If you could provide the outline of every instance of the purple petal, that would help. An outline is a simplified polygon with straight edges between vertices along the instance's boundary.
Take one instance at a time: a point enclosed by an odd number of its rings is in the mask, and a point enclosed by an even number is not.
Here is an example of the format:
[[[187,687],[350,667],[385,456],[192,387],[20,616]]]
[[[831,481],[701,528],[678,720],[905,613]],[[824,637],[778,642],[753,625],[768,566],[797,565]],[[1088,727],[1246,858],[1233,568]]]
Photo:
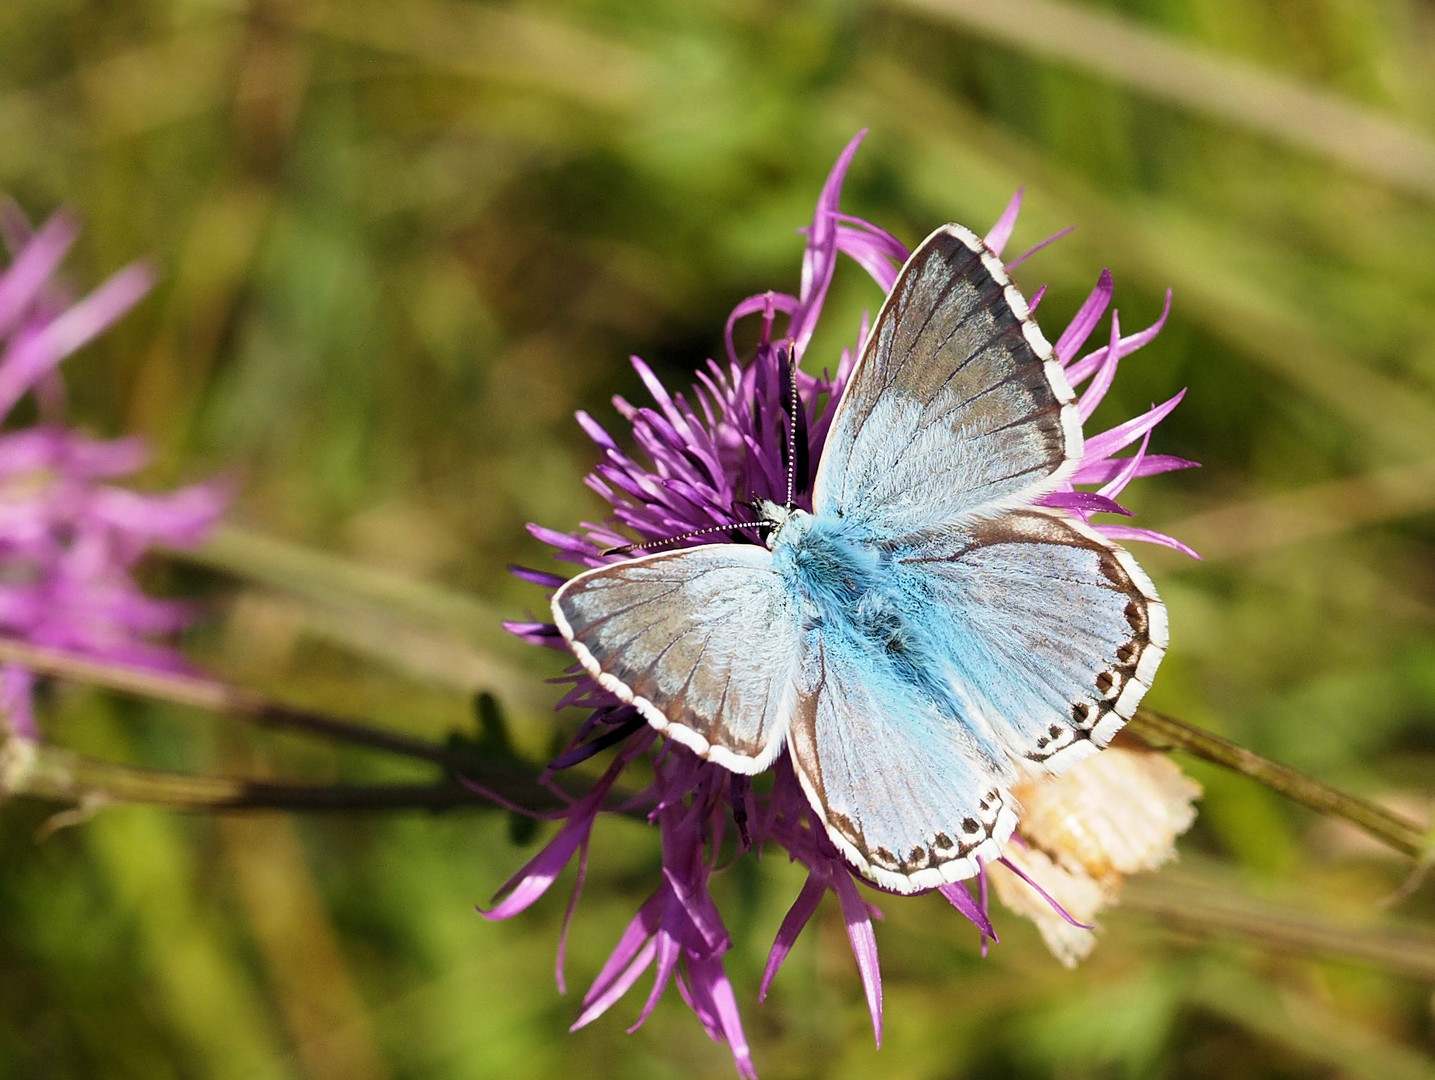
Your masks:
[[[507,569],[511,575],[522,580],[547,588],[560,588],[567,580],[558,575],[510,564]]]
[[[561,553],[560,557],[567,557],[569,561],[585,559],[597,553],[595,546],[587,540],[531,523],[526,526],[528,532],[541,542],[555,548]]]
[[[812,224],[808,231],[808,241],[802,268],[799,311],[795,315],[790,334],[794,343],[794,352],[800,361],[815,329],[836,264],[837,224],[841,189],[852,160],[866,133],[865,128],[852,139],[839,156],[820,194]]]
[[[227,486],[211,482],[179,489],[165,494],[141,494],[118,488],[107,487],[96,489],[91,496],[90,509],[97,519],[113,527],[139,536],[177,546],[192,546],[203,541],[217,523],[229,499]]]
[[[570,1026],[570,1031],[577,1031],[599,1017],[623,997],[652,962],[656,952],[655,942],[650,938],[642,943],[629,963],[610,980],[600,994],[591,992],[585,999],[585,1007],[578,1018]]]
[[[45,330],[52,337],[51,346],[64,355],[71,354],[108,328],[149,292],[154,282],[154,272],[147,263],[135,263],[117,272],[87,296],[61,314]]]
[[[152,276],[146,268],[136,264],[117,273],[87,297],[39,329],[16,336],[0,361],[0,415],[5,415],[28,389],[45,373],[108,327],[144,295],[150,286]]]
[[[1010,271],[1014,270],[1031,257],[1047,247],[1064,238],[1075,230],[1075,226],[1067,226],[1028,249],[1015,259],[1006,264],[1006,269]]]
[[[977,857],[979,889],[979,907],[984,918],[989,918],[989,888],[988,867]],[[994,933],[989,939],[984,937],[981,944],[981,957],[986,960],[988,954],[988,942],[998,942],[999,940]]]
[[[730,946],[730,938],[716,908],[706,890],[706,882],[688,882],[670,867],[665,866],[663,871],[665,879],[676,896],[685,915],[700,938],[704,949],[714,953],[725,951]],[[664,825],[664,841],[671,841],[674,829],[671,825]],[[693,830],[700,829],[704,822],[693,815]],[[700,834],[695,834],[694,839],[700,841]]]
[[[771,329],[774,313],[780,311],[794,318],[802,306],[798,298],[788,294],[769,291],[749,297],[734,307],[725,324],[724,339],[729,359],[735,365],[740,362],[735,349],[734,329],[737,322],[748,315],[760,312],[764,314],[764,330],[760,340],[765,343],[771,339]]]
[[[571,926],[586,878],[590,848],[590,844],[584,843],[580,848],[578,867],[574,886],[562,922],[556,951],[554,972],[556,985],[560,994],[566,994],[566,983],[565,970],[566,950]]]
[[[759,1001],[765,1000],[771,984],[801,932],[814,914],[827,888],[827,883],[814,873],[809,876],[779,928],[768,957],[759,989]]]
[[[1203,559],[1198,552],[1182,542],[1170,536],[1150,529],[1106,524],[1096,525],[1097,530],[1110,539],[1151,543],[1171,548],[1197,560]]]
[[[976,926],[983,939],[999,940],[987,912],[972,896],[964,881],[940,885],[938,891],[966,918]]]
[[[1098,460],[1084,461],[1069,481],[1074,484],[1106,484],[1125,470],[1132,459],[1107,457]],[[1201,467],[1200,463],[1171,455],[1159,454],[1146,454],[1134,473],[1134,479],[1184,469]]]
[[[566,650],[566,645],[555,625],[549,623],[505,621],[501,624],[505,630],[534,644]]]
[[[1125,447],[1151,430],[1175,408],[1183,398],[1186,391],[1183,389],[1167,401],[1143,414],[1107,431],[1088,437],[1085,441],[1085,457],[1099,459],[1106,458]]]
[[[873,244],[879,249],[893,262],[899,266],[907,261],[911,252],[898,238],[886,230],[864,219],[851,215],[839,213],[837,217],[842,224],[868,236]]]
[[[70,436],[64,429],[50,426],[15,431],[0,437],[0,475],[12,475],[52,467],[54,462],[64,454]]]
[[[580,847],[586,840],[593,821],[589,817],[586,821],[570,819],[553,839],[531,860],[502,886],[494,896],[503,898],[488,909],[477,907],[478,912],[487,919],[498,920],[509,918],[525,910],[545,894]]]
[[[1107,484],[1100,489],[1099,494],[1113,498],[1120,494],[1136,476],[1144,460],[1150,442],[1151,432],[1147,431],[1144,436],[1141,443],[1134,455],[1129,459],[1125,467]]]
[[[716,1039],[720,1035],[728,1044],[739,1074],[745,1080],[757,1080],[733,990],[719,960],[690,960],[688,967],[692,1005]]]
[[[574,414],[580,426],[589,437],[602,448],[617,453],[621,453],[617,444],[609,435],[587,412],[579,410]]]
[[[1121,356],[1128,355],[1138,350],[1155,338],[1163,327],[1170,310],[1172,294],[1168,289],[1162,313],[1151,326],[1122,340],[1120,344]],[[1102,347],[1071,365],[1067,370],[1068,381],[1074,386],[1080,384],[1105,362],[1107,347]]]
[[[666,890],[661,889],[648,898],[633,917],[583,1000],[584,1012],[573,1026],[574,1030],[593,1020],[620,998],[652,960],[656,950],[652,940],[659,926]]]
[[[63,449],[67,467],[71,474],[96,479],[105,479],[125,476],[141,468],[149,459],[149,451],[143,439],[137,436],[105,441],[92,440],[66,432]]]
[[[884,293],[890,291],[895,282],[898,271],[908,256],[906,248],[892,235],[865,222],[842,215],[843,221],[857,221],[856,225],[838,227],[837,249],[852,258],[867,271]]]
[[[1086,930],[1094,930],[1093,926],[1079,922],[1066,911],[1063,906],[1025,872],[1021,868],[1004,857],[997,860],[1039,894],[1058,915],[1071,926]]]
[[[632,714],[620,721],[615,720],[605,732],[584,742],[579,742],[568,750],[554,758],[549,764],[548,770],[560,770],[569,768],[612,746],[626,741],[645,728],[646,720],[629,707],[622,706]],[[610,708],[620,704],[606,691],[598,691],[599,695],[607,699]]]
[[[1106,351],[1105,359],[1098,367],[1090,384],[1078,400],[1078,412],[1083,422],[1087,421],[1104,398],[1114,380],[1122,353],[1119,347],[1121,339],[1120,334],[1119,312],[1112,310],[1110,343]]]
[[[497,891],[494,899],[503,898],[490,909],[477,908],[481,915],[492,920],[505,919],[524,911],[541,897],[554,882],[580,846],[586,843],[598,812],[626,761],[619,758],[588,794],[569,808],[567,820],[556,836],[531,860]]]
[[[678,442],[692,441],[693,436],[685,416],[678,410],[672,397],[648,365],[640,357],[634,356],[629,359],[645,386],[658,404],[672,428],[681,438]]]
[[[51,218],[25,246],[18,256],[0,277],[0,337],[11,332],[23,312],[37,296],[59,267],[78,233],[78,223],[67,215],[57,214]]]
[[[1084,513],[1114,513],[1126,516],[1133,516],[1132,512],[1110,498],[1100,493],[1080,491],[1051,493],[1038,501],[1043,505],[1078,511]]]
[[[1108,269],[1103,269],[1097,284],[1060,337],[1054,348],[1055,354],[1063,366],[1067,365],[1082,347],[1103,316],[1114,294],[1114,279]]]
[[[1011,236],[1018,218],[1024,194],[1024,187],[1017,189],[1001,215],[985,237],[986,246],[996,255],[1000,256]]]
[[[848,934],[864,987],[877,1045],[880,1047],[882,1036],[882,985],[877,947],[868,906],[861,896],[851,876],[844,871],[834,875],[833,886],[839,898]]]
[[[630,1034],[637,1032],[651,1015],[671,981],[682,953],[681,945],[677,938],[661,930],[655,937],[656,961],[653,985],[636,1021],[626,1030]]]

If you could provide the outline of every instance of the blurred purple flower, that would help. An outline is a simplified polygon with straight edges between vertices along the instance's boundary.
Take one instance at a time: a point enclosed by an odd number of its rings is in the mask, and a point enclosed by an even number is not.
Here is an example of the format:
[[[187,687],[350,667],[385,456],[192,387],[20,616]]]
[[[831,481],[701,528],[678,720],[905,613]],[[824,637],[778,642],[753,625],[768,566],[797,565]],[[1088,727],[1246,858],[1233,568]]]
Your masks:
[[[653,779],[631,802],[662,830],[663,883],[639,910],[585,998],[575,1028],[587,1024],[616,1003],[649,967],[655,970],[653,986],[633,1028],[641,1025],[672,981],[714,1039],[727,1041],[742,1077],[756,1075],[722,959],[731,944],[708,888],[730,837],[739,853],[775,844],[806,869],[808,878],[777,933],[760,987],[761,999],[825,892],[835,892],[863,983],[878,1043],[882,1027],[882,990],[872,918],[880,913],[863,898],[857,882],[876,888],[846,863],[814,819],[785,754],[774,764],[771,788],[758,795],[748,778],[707,762],[657,735],[634,710],[597,686],[588,673],[570,669],[572,687],[559,704],[593,710],[551,769],[565,769],[615,744],[622,748],[594,790],[564,811],[561,832],[504,886],[488,918],[509,918],[536,902],[576,854],[580,869],[569,916],[581,890],[591,829],[629,763],[651,752]],[[887,292],[909,252],[900,241],[874,224],[840,213],[838,196],[861,134],[842,152],[823,189],[807,237],[798,295],[767,292],[739,302],[725,326],[727,364],[708,361],[689,397],[669,393],[641,359],[631,360],[657,406],[640,408],[614,398],[646,463],[631,456],[591,417],[580,412],[578,421],[604,456],[584,482],[614,507],[611,520],[570,534],[530,525],[532,534],[554,548],[558,558],[590,568],[616,559],[603,551],[633,542],[620,528],[651,541],[734,521],[734,506],[754,496],[782,503],[786,498],[785,351],[791,346],[800,362],[813,335],[840,253],[851,257]],[[1133,479],[1193,465],[1179,458],[1146,453],[1150,431],[1181,400],[1180,395],[1129,422],[1086,439],[1086,454],[1073,483],[1101,485],[1097,491],[1061,490],[1044,500],[1086,519],[1098,512],[1128,513],[1113,500]],[[1120,361],[1155,337],[1167,315],[1140,333],[1122,337],[1114,312],[1108,344],[1076,358],[1109,306],[1114,285],[1105,273],[1055,347],[1072,385],[1088,384],[1079,400],[1085,420],[1105,395]],[[837,402],[859,351],[846,349],[833,374],[798,374],[806,474],[799,473],[798,503],[810,511],[810,488]],[[986,912],[986,879],[982,875],[975,898],[964,882],[938,889],[977,928],[983,943],[997,938]],[[751,363],[740,361],[733,331],[739,319],[761,316],[759,340]],[[553,624],[509,623],[509,629],[532,643],[563,649],[563,639]],[[1092,523],[1111,537],[1159,542],[1190,553],[1180,542],[1150,530]],[[1000,255],[1020,208],[1020,191],[985,239]],[[552,590],[565,580],[556,575],[515,567],[518,576]],[[755,530],[733,529],[733,539],[762,542]],[[772,329],[779,314],[787,320],[783,335]],[[1131,458],[1113,455],[1140,440]],[[558,981],[562,988],[563,942],[559,942]]]
[[[0,226],[15,257],[0,273],[0,417],[9,423],[0,434],[0,636],[146,667],[183,668],[179,654],[151,639],[175,632],[189,621],[186,605],[147,597],[131,575],[149,545],[191,546],[199,542],[221,514],[227,497],[219,484],[201,484],[162,494],[139,494],[110,484],[143,466],[147,450],[139,439],[95,440],[67,426],[65,388],[58,371],[60,362],[109,327],[145,294],[152,274],[140,264],[121,270],[83,299],[72,303],[55,275],[78,230],[73,220],[57,215],[34,234],[16,208],[0,210]],[[12,733],[27,738],[39,737],[32,709],[33,674],[21,665],[0,665],[0,705]],[[34,416],[15,424],[12,413],[27,393],[34,397]]]

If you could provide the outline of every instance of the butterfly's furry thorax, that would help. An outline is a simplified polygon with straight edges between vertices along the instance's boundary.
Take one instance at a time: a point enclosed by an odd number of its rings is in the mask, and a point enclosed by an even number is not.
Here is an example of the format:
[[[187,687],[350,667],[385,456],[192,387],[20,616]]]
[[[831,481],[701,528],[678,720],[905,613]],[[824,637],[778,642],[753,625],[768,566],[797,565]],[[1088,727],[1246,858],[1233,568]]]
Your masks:
[[[840,518],[813,515],[801,510],[791,510],[769,539],[775,569],[788,583],[793,593],[805,600],[810,620],[851,612],[871,594],[880,591],[885,560],[879,549]]]
[[[922,600],[897,560],[901,549],[864,533],[859,526],[834,515],[813,515],[794,509],[772,539],[773,565],[801,605],[804,632],[822,634],[878,664],[884,673],[909,689],[924,689],[929,697],[943,699],[948,695],[933,676],[941,669],[934,644],[922,621]]]

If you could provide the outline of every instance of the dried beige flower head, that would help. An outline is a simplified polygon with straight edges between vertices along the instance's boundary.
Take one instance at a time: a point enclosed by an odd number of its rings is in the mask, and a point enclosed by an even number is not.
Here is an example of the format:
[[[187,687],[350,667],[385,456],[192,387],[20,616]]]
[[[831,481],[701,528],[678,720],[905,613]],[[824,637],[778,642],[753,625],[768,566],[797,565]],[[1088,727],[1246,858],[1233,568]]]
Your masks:
[[[1175,857],[1174,839],[1186,830],[1195,818],[1193,803],[1202,789],[1163,753],[1117,746],[1086,759],[1059,777],[1025,782],[1012,790],[1024,808],[1014,842],[1004,852],[1006,859],[1040,886],[1075,922],[1094,926],[1097,912],[1117,902],[1122,883],[1129,874],[1154,869]],[[999,864],[990,867],[990,879],[1000,900],[1012,911],[1034,920],[1049,948],[1065,965],[1072,966],[1089,954],[1097,941],[1093,930],[1064,920],[1051,903],[1017,873]]]

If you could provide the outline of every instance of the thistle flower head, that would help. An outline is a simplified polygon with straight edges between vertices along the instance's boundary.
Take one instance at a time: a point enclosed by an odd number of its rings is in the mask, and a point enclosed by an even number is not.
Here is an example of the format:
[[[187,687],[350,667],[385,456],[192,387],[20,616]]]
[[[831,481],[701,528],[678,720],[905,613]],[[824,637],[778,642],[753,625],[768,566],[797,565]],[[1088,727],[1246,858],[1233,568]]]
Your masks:
[[[147,596],[133,577],[136,564],[153,543],[185,547],[197,543],[218,518],[226,499],[218,484],[201,484],[162,494],[141,494],[113,485],[145,464],[146,448],[138,439],[97,440],[67,426],[64,385],[58,370],[61,362],[110,326],[148,291],[151,274],[140,264],[122,270],[81,300],[71,301],[56,275],[77,231],[73,221],[58,215],[33,234],[16,209],[0,211],[0,225],[15,256],[0,272],[0,416],[6,425],[0,433],[0,635],[92,656],[152,667],[177,668],[184,664],[178,654],[154,639],[183,628],[189,617],[184,605]],[[31,703],[34,675],[18,664],[0,666],[0,705],[13,735],[38,738]],[[15,424],[16,407],[28,396],[34,399],[34,420]]]
[[[632,361],[654,404],[640,407],[615,398],[616,409],[631,431],[632,452],[586,413],[577,420],[601,450],[601,460],[584,482],[612,506],[612,518],[568,534],[534,525],[530,530],[562,559],[590,568],[612,560],[611,548],[706,531],[684,543],[711,543],[715,527],[736,540],[761,542],[754,528],[735,525],[737,505],[754,497],[780,502],[787,498],[789,465],[796,471],[796,503],[810,509],[810,489],[838,400],[856,361],[865,325],[830,373],[797,372],[796,452],[788,462],[788,349],[800,364],[813,337],[840,254],[854,260],[887,292],[909,252],[888,232],[839,210],[840,191],[861,135],[842,152],[822,191],[807,237],[797,294],[765,292],[737,304],[725,327],[726,357],[703,366],[689,394],[671,394],[639,358]],[[808,874],[773,943],[759,993],[761,998],[826,892],[836,894],[880,1043],[883,1000],[871,906],[858,885],[868,883],[839,855],[814,815],[785,755],[760,795],[749,780],[661,739],[635,711],[574,668],[562,703],[591,710],[571,745],[551,766],[563,769],[616,745],[621,748],[596,787],[569,807],[555,838],[505,886],[489,917],[510,917],[537,901],[571,859],[578,858],[580,889],[592,827],[625,767],[639,756],[652,757],[652,781],[634,800],[661,829],[663,876],[660,887],[640,908],[586,996],[576,1026],[587,1024],[616,1003],[650,967],[655,981],[634,1026],[642,1024],[665,989],[673,982],[713,1037],[728,1042],[740,1074],[753,1076],[752,1064],[723,958],[731,943],[708,887],[726,852],[780,847]],[[1182,459],[1146,453],[1150,433],[1180,396],[1114,429],[1087,437],[1087,453],[1071,483],[1044,500],[1081,517],[1123,510],[1114,499],[1135,479],[1191,465]],[[1106,272],[1055,347],[1071,384],[1081,387],[1081,418],[1088,418],[1108,389],[1120,362],[1154,337],[1165,319],[1125,337],[1113,313],[1110,335],[1098,349],[1081,352],[1111,303],[1112,277]],[[984,943],[996,936],[987,914],[984,876],[975,897],[964,882],[941,886],[939,891],[976,927]],[[560,632],[548,622],[511,623],[509,629],[535,644],[564,648]],[[737,355],[734,327],[748,317],[760,319],[759,341],[750,361]],[[1019,193],[985,239],[999,255],[1016,223]],[[1177,540],[1147,530],[1092,524],[1113,537],[1154,541],[1186,550]],[[562,585],[563,577],[517,568],[519,576],[550,589]],[[1133,456],[1114,456],[1137,443]]]

